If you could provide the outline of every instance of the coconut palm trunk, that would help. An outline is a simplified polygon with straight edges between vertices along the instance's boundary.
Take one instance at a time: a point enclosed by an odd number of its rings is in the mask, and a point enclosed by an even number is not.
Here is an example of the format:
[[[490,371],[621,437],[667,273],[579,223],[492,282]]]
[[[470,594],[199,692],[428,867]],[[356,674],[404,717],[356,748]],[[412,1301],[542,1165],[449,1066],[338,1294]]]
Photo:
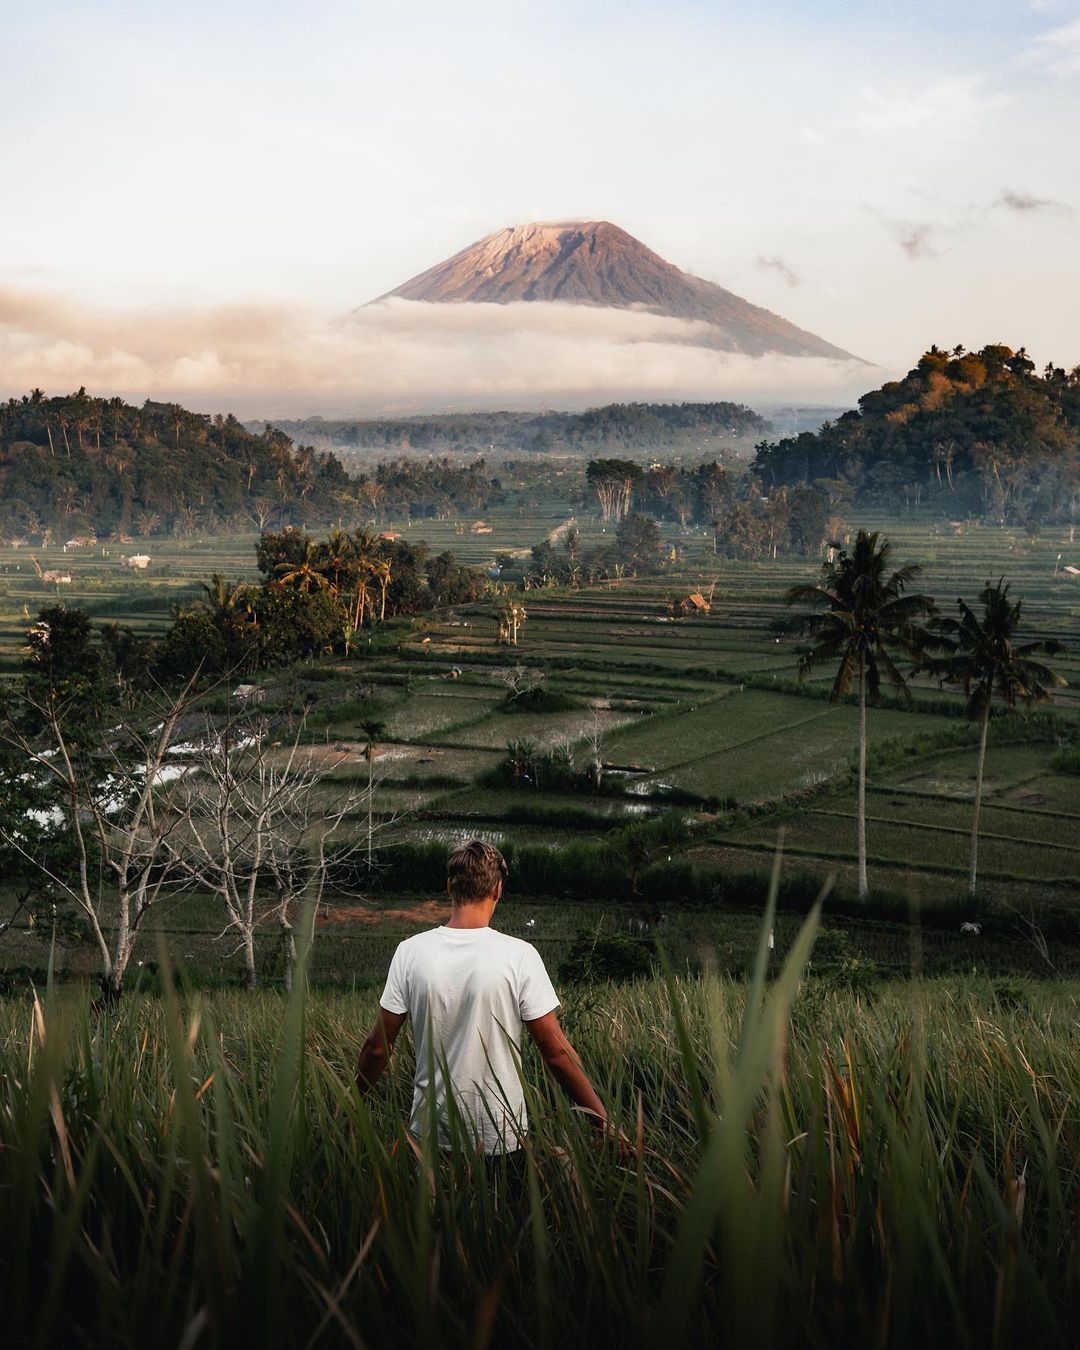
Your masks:
[[[825,564],[819,584],[795,586],[787,593],[788,604],[808,604],[813,612],[795,619],[794,626],[810,634],[814,642],[800,655],[799,674],[802,679],[818,664],[838,662],[829,701],[835,703],[857,691],[858,709],[857,786],[857,854],[859,899],[868,897],[866,795],[867,739],[867,702],[880,703],[883,680],[901,698],[911,700],[906,680],[896,663],[896,657],[914,657],[922,642],[920,619],[934,611],[933,598],[908,590],[922,570],[916,565],[890,570],[891,546],[877,534],[859,530],[852,549],[839,548],[836,558]]]
[[[373,719],[367,719],[361,723],[361,729],[367,737],[367,745],[365,751],[368,767],[367,804],[367,858],[369,873],[373,865],[374,815],[373,811],[374,791],[374,760],[378,741],[384,733],[385,727],[383,723]]]
[[[1011,600],[1009,584],[1001,577],[997,583],[986,581],[974,609],[961,598],[957,603],[960,618],[942,618],[933,624],[932,645],[941,655],[923,655],[921,666],[942,682],[957,685],[967,698],[966,717],[980,726],[971,833],[969,895],[976,895],[978,876],[978,845],[989,721],[995,697],[1012,713],[1019,703],[1030,708],[1049,701],[1051,688],[1065,686],[1066,680],[1046,664],[1033,658],[1040,654],[1053,655],[1065,650],[1060,640],[1051,638],[1019,643],[1015,640],[1021,629],[1022,599]]]
[[[369,741],[367,758],[368,762],[368,804],[367,841],[367,866],[370,874],[373,861],[373,781],[374,745]]]
[[[969,894],[975,896],[977,889],[978,847],[986,752],[990,711],[990,703],[988,699],[982,713],[977,764],[971,838],[970,857]]]
[[[859,675],[858,761],[857,811],[858,855],[858,893],[860,899],[866,899],[868,894],[867,858],[866,805],[867,712],[865,656],[860,654]]]

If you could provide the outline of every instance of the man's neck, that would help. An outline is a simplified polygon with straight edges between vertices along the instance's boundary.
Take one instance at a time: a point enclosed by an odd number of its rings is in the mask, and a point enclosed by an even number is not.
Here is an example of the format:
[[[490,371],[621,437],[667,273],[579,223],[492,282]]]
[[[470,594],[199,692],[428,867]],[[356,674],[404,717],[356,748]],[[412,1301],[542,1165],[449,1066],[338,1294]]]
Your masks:
[[[449,922],[446,926],[453,929],[480,929],[489,927],[495,907],[493,899],[474,903],[453,905]]]

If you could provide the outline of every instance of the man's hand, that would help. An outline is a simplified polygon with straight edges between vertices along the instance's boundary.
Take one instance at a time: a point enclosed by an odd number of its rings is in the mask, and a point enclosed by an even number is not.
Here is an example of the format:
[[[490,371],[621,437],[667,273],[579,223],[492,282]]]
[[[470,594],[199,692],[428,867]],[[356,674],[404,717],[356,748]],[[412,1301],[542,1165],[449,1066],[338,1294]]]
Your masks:
[[[396,1038],[408,1015],[395,1013],[380,1007],[378,1016],[361,1049],[356,1070],[356,1083],[362,1098],[371,1090],[388,1065]]]

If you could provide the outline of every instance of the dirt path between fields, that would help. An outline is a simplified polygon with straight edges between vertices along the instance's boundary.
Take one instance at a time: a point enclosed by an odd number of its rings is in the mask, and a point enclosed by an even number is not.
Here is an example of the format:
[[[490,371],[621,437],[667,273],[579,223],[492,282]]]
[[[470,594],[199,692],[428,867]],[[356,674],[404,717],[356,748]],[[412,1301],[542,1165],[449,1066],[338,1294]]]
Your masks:
[[[375,927],[405,925],[430,925],[444,922],[449,916],[449,904],[438,900],[432,900],[407,908],[393,908],[383,909],[364,905],[352,906],[335,906],[325,909],[319,916],[319,924],[347,923]]]

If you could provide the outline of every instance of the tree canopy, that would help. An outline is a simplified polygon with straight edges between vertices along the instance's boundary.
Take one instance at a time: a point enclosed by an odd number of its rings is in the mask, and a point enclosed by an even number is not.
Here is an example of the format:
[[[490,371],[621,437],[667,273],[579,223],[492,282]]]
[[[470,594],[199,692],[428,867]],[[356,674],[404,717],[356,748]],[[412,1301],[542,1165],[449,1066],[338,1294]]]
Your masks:
[[[915,504],[932,497],[952,514],[973,513],[1036,527],[1045,520],[1075,518],[1080,490],[1080,366],[1069,371],[1050,365],[1040,375],[1024,350],[990,344],[977,352],[931,347],[904,378],[863,395],[857,408],[814,432],[759,444],[753,469],[767,489],[825,478],[847,480],[861,504],[895,506],[900,500]]]
[[[764,434],[770,424],[745,405],[728,402],[696,403],[616,403],[579,412],[518,413],[510,411],[444,414],[393,419],[325,419],[317,417],[279,423],[292,435],[329,441],[337,448],[395,453],[409,450],[433,453],[490,451],[577,451],[592,452],[644,449],[699,450],[717,442]]]
[[[114,533],[142,537],[171,533],[178,536],[259,527],[335,516],[352,491],[347,475],[335,455],[295,445],[287,435],[270,427],[256,436],[234,417],[202,415],[173,404],[149,402],[137,407],[116,398],[94,398],[82,389],[63,397],[47,397],[39,390],[0,405],[0,529],[9,534],[68,536]]]

